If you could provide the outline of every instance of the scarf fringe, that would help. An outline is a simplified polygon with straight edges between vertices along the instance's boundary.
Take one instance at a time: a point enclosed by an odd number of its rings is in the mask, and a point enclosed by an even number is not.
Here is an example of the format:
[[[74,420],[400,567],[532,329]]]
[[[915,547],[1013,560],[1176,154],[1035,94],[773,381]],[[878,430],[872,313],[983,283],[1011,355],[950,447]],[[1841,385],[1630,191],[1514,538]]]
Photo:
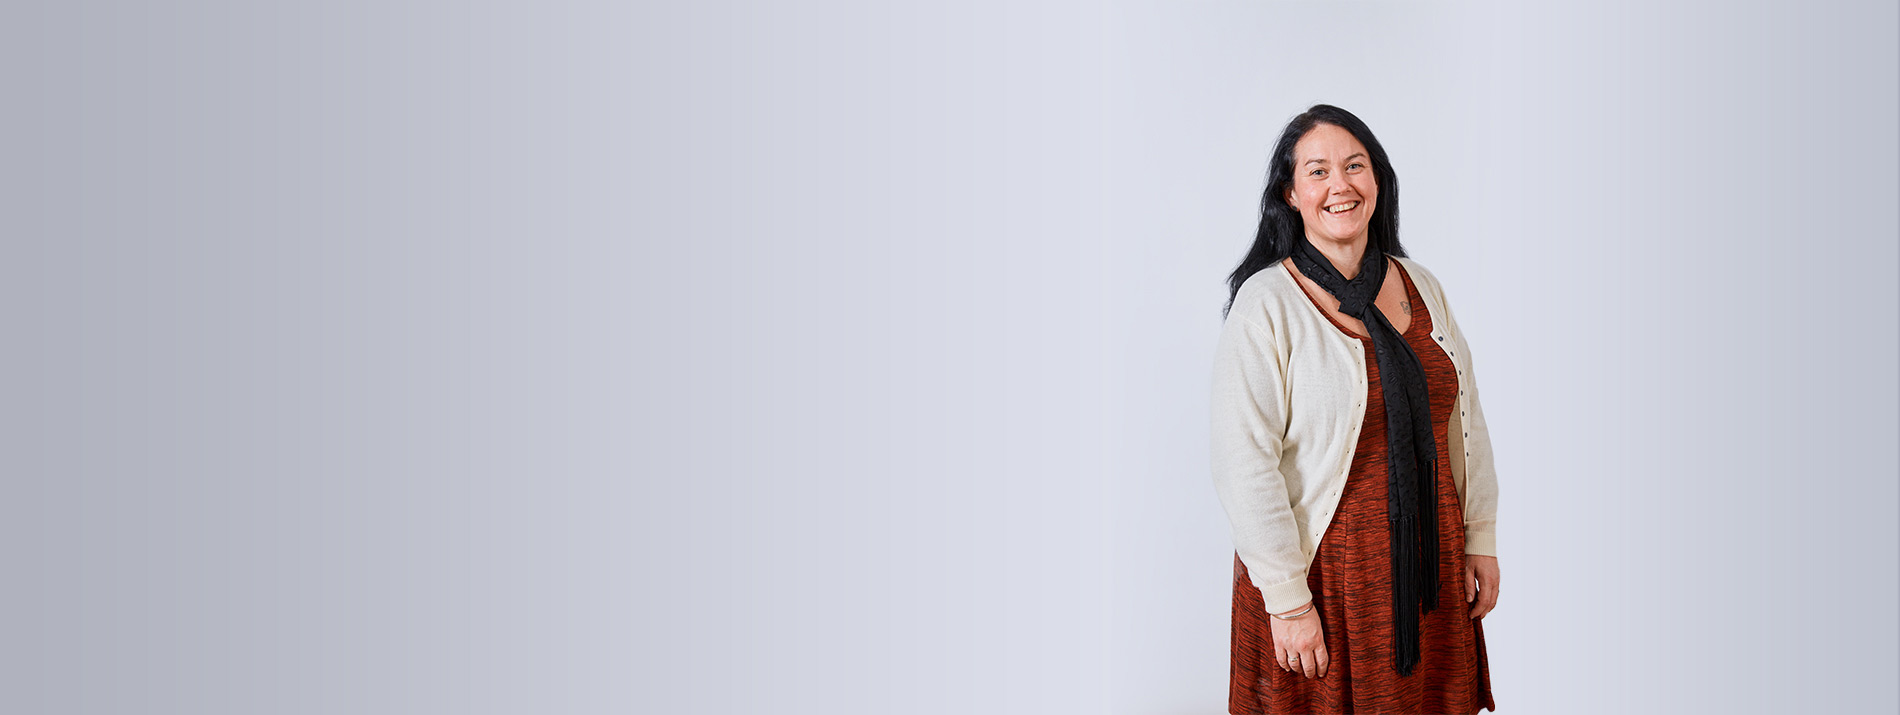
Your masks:
[[[1427,613],[1435,611],[1439,571],[1437,557],[1424,558],[1427,551],[1436,552],[1437,544],[1430,539],[1416,516],[1406,514],[1395,521],[1398,537],[1394,542],[1393,566],[1394,616],[1394,668],[1402,675],[1409,675],[1421,659],[1420,636],[1421,612]]]

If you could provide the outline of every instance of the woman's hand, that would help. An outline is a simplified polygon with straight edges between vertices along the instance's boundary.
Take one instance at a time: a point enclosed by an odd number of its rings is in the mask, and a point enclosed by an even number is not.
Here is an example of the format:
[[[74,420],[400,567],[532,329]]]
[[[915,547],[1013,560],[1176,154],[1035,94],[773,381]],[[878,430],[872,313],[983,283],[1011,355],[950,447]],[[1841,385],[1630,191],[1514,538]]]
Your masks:
[[[1499,568],[1497,558],[1493,556],[1465,554],[1465,595],[1467,602],[1475,602],[1469,616],[1474,619],[1481,618],[1494,608],[1498,599]]]
[[[1301,616],[1290,620],[1271,618],[1271,629],[1277,661],[1282,668],[1297,673],[1303,673],[1307,678],[1323,677],[1329,669],[1330,657],[1325,647],[1321,621],[1316,607]],[[1297,612],[1308,607],[1301,606],[1285,613]]]

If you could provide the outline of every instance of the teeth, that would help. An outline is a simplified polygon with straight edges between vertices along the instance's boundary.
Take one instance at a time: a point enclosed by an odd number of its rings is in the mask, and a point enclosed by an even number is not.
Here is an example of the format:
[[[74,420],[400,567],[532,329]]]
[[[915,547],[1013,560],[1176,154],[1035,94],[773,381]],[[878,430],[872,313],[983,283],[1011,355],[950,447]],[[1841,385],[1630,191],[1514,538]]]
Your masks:
[[[1342,204],[1325,210],[1331,213],[1338,213],[1352,209],[1359,205],[1359,202],[1351,202],[1346,204]]]

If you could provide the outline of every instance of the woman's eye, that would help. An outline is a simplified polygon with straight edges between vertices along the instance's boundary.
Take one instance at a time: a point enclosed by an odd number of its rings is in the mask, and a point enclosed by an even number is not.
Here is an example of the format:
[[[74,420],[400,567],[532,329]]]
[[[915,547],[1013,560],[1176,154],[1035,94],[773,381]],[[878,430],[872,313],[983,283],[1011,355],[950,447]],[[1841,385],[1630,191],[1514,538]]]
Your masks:
[[[1364,164],[1355,162],[1356,163],[1349,164],[1349,168],[1363,168]]]
[[[1318,175],[1323,173],[1324,169],[1316,169],[1309,173],[1312,175]]]

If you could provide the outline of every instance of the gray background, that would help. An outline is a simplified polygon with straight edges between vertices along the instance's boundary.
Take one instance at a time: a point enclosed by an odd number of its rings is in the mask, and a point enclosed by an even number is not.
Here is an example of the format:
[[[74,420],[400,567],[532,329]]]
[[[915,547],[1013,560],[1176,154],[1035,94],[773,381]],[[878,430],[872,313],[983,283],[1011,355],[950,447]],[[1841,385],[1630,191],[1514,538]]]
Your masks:
[[[1225,710],[1231,547],[1206,469],[1206,383],[1228,272],[1251,240],[1267,152],[1288,117],[1322,100],[1358,112],[1386,144],[1403,182],[1403,239],[1444,282],[1472,345],[1500,464],[1502,603],[1486,623],[1495,696],[1504,713],[1894,711],[1896,656],[1897,145],[1897,16],[1893,3],[693,3],[120,3],[16,5],[0,27],[7,119],[0,299],[5,325],[0,711],[31,713],[1216,713]]]

